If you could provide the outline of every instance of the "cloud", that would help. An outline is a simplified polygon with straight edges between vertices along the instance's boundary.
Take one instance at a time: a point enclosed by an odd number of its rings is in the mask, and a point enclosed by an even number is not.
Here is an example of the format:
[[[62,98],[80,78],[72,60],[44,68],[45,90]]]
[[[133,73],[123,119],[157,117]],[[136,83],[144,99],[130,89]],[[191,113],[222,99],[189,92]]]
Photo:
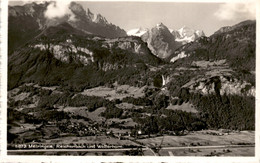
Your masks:
[[[46,18],[51,19],[56,18],[60,18],[67,15],[69,16],[69,20],[73,21],[74,19],[75,21],[75,16],[69,8],[71,1],[67,0],[66,1],[62,1],[58,0],[60,1],[55,1],[50,3],[47,7],[47,9],[44,14]]]
[[[240,3],[228,3],[222,4],[218,10],[214,13],[214,16],[221,20],[236,20],[255,19],[256,9],[256,5],[254,1],[246,1],[248,2]]]

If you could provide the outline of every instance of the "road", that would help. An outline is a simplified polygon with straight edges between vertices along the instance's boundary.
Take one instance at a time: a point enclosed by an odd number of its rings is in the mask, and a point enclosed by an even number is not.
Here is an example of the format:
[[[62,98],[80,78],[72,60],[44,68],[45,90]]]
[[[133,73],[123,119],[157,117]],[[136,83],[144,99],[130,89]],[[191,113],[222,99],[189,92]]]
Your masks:
[[[136,148],[122,148],[118,149],[22,149],[12,150],[8,150],[8,152],[44,152],[63,152],[61,151],[67,152],[71,152],[75,151],[82,152],[104,152],[121,151],[125,151],[133,149],[138,149]],[[215,146],[190,146],[172,147],[162,147],[161,150],[168,150],[185,149],[199,149],[222,148],[237,148],[250,147],[254,147],[254,145],[217,145]],[[150,150],[154,155],[158,155],[157,154],[153,152],[150,148],[146,147],[144,147],[143,150]]]
[[[106,152],[111,151],[109,152],[114,151],[125,151],[133,149],[137,149],[135,148],[120,148],[118,149],[25,149],[9,150],[6,151],[10,152],[64,152],[62,151],[67,152],[71,152],[75,151],[82,152]]]
[[[178,149],[202,149],[217,148],[235,148],[250,147],[254,147],[254,145],[217,145],[215,146],[190,146],[174,147],[162,147],[161,149],[169,150]]]

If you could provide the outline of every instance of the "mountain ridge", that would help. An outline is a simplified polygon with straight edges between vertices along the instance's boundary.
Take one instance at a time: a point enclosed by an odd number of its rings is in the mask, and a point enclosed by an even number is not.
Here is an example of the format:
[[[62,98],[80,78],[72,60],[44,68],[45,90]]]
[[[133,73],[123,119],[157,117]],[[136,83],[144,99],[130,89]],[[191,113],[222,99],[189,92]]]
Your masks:
[[[214,34],[209,37],[202,37],[198,39],[194,42],[189,43],[182,46],[178,49],[175,52],[169,59],[176,57],[181,54],[185,54],[185,57],[179,57],[179,59],[187,57],[187,58],[191,57],[196,60],[202,58],[208,60],[214,60],[227,59],[227,60],[233,68],[239,68],[241,71],[244,67],[244,70],[249,71],[255,70],[255,48],[251,48],[255,46],[256,42],[255,36],[256,32],[256,21],[243,21],[243,22],[236,24],[232,26],[227,30],[222,32],[218,32]],[[221,29],[217,31],[220,31],[224,28],[219,28]],[[244,59],[248,59],[246,63]],[[175,59],[173,62],[177,61]]]
[[[241,22],[240,22],[232,26],[228,26],[222,27],[218,30],[216,32],[215,31],[213,35],[220,34],[220,33],[224,33],[234,30],[236,28],[238,28],[242,26],[249,25],[256,22],[255,20],[246,20]]]
[[[127,34],[129,35],[141,37],[143,41],[147,42],[150,49],[155,55],[163,59],[167,58],[174,53],[174,51],[178,48],[183,45],[191,42],[203,36],[205,36],[204,32],[201,30],[195,30],[184,26],[178,30],[169,29],[168,27],[161,22],[157,24],[152,28],[150,29],[145,28],[145,29],[141,28],[133,29],[128,31]]]
[[[138,71],[142,71],[148,67],[157,65],[161,63],[161,60],[152,54],[143,41],[138,37],[129,36],[112,39],[87,34],[73,27],[68,23],[64,22],[56,26],[51,26],[44,30],[43,32],[23,46],[20,49],[9,55],[9,61],[8,66],[9,72],[8,74],[9,88],[15,87],[25,82],[30,82],[56,84],[61,80],[71,85],[71,81],[76,80],[73,74],[81,75],[79,71],[83,71],[93,75],[96,74],[111,73],[114,71],[127,71],[130,69]],[[111,80],[112,75],[101,80]],[[85,79],[85,77],[79,77],[87,81],[92,78]],[[72,73],[67,75],[67,71]],[[101,75],[100,78],[104,78]]]
[[[195,40],[196,39],[200,37],[205,36],[205,32],[204,34],[203,30],[198,30],[192,29],[186,26],[181,27],[180,29],[176,30],[169,28],[162,23],[160,23],[156,24],[157,29],[160,25],[161,24],[169,30],[175,38],[175,41],[181,42],[183,44],[188,43]],[[140,37],[145,34],[145,33],[149,31],[149,29],[147,28],[138,27],[140,28],[136,28],[128,30],[127,33],[128,36],[136,36]],[[187,35],[186,29],[189,33]]]
[[[175,41],[175,39],[169,30],[164,24],[160,23],[154,27],[152,28],[147,32],[143,35],[141,37],[143,41],[147,43],[149,48],[152,52],[154,54],[158,57],[164,59],[166,58],[173,53],[176,48],[180,46],[180,44],[179,43]]]
[[[31,39],[37,35],[42,31],[48,27],[57,25],[63,22],[67,22],[73,26],[73,27],[83,31],[87,33],[93,33],[91,34],[112,38],[127,36],[126,32],[122,29],[117,26],[110,23],[102,16],[100,14],[94,15],[88,8],[87,13],[81,5],[71,1],[69,8],[73,15],[74,16],[67,14],[59,18],[55,18],[49,19],[44,15],[47,9],[51,2],[47,2],[42,4],[38,4],[34,3],[26,4],[23,6],[9,6],[8,14],[9,24],[8,32],[9,36],[8,42],[9,50],[11,51],[17,47],[18,47],[24,43],[23,39],[27,40]],[[20,35],[15,34],[19,33]]]

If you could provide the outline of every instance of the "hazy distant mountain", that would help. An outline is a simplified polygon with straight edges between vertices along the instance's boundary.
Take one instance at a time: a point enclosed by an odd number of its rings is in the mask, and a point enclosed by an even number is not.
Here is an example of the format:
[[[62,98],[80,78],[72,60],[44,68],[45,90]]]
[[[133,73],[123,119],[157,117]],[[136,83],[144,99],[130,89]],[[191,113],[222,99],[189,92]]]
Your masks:
[[[166,58],[172,54],[176,48],[178,48],[181,44],[177,42],[176,42],[174,37],[169,30],[164,24],[160,23],[142,35],[141,37],[143,41],[147,42],[149,48],[152,52],[154,54],[160,58]]]
[[[127,35],[130,36],[136,36],[140,37],[145,34],[148,30],[147,28],[143,29],[144,28],[138,28],[136,29],[132,29],[128,31],[127,30]]]
[[[141,37],[144,41],[148,43],[148,46],[153,53],[157,56],[161,58],[166,58],[172,54],[175,50],[176,49],[182,45],[194,41],[198,38],[206,35],[204,33],[202,30],[196,30],[186,27],[185,26],[178,30],[174,30],[170,29],[163,24],[159,22],[154,28],[150,29],[151,30],[147,29],[140,28],[129,30],[126,35],[132,36],[136,36]]]
[[[180,42],[183,44],[184,44],[194,41],[198,38],[206,35],[204,33],[202,30],[195,30],[185,26],[176,31],[175,30],[171,30],[171,32],[175,37],[175,41]]]
[[[65,22],[69,23],[73,27],[90,34],[98,35],[106,37],[113,38],[124,36],[126,36],[126,32],[122,29],[108,22],[102,15],[98,14],[94,14],[88,9],[86,12],[81,5],[74,2],[71,3],[69,7],[70,13],[58,18],[48,18],[44,15],[50,2],[45,3],[41,4],[34,3],[26,4],[23,6],[9,6],[8,39],[9,37],[8,43],[10,51],[38,35],[44,30],[50,26],[55,26],[61,23]]]

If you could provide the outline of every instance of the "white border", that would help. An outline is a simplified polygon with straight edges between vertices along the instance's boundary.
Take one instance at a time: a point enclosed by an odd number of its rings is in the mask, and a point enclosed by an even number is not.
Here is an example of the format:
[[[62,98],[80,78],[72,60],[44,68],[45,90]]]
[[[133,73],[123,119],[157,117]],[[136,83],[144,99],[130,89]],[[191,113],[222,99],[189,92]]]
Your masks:
[[[7,116],[7,16],[6,16],[8,12],[7,13],[7,8],[8,2],[6,1],[1,1],[1,19],[0,25],[1,33],[0,38],[1,36],[1,51],[0,55],[1,59],[0,64],[0,68],[1,76],[0,74],[1,79],[0,88],[0,108],[1,106],[0,115],[0,125],[1,123],[0,129],[1,133],[0,138],[1,143],[0,144],[0,149],[1,159],[6,153],[6,148],[5,148],[7,144],[7,124],[6,120]]]
[[[5,0],[0,1],[1,5],[1,21],[0,27],[1,33],[0,37],[1,39],[0,68],[0,81],[1,79],[0,88],[0,107],[1,105],[0,115],[0,162],[53,162],[51,163],[60,162],[125,162],[187,162],[199,163],[204,162],[211,162],[215,163],[224,162],[240,163],[245,162],[251,163],[256,163],[260,162],[260,137],[259,133],[260,127],[259,109],[260,103],[259,99],[260,95],[260,91],[258,85],[260,82],[259,74],[258,73],[260,69],[260,55],[259,57],[260,49],[259,47],[260,43],[260,37],[258,32],[260,28],[259,20],[260,12],[260,0],[254,0],[257,9],[256,14],[258,17],[256,15],[257,32],[256,45],[256,115],[255,150],[255,157],[194,157],[190,156],[186,157],[177,157],[159,156],[161,157],[149,156],[136,157],[130,156],[23,156],[19,155],[15,156],[8,156],[6,148],[7,144],[7,139],[6,135],[7,131],[7,79],[7,25],[7,10],[8,2],[9,1]],[[218,3],[223,2],[244,2],[248,0],[227,0],[229,1],[221,0],[161,0],[163,1],[155,0],[132,0],[130,1],[153,2],[199,2],[197,3],[206,2]],[[90,1],[112,1],[110,0],[87,0]],[[112,0],[115,1],[122,1],[127,2],[131,0]],[[83,0],[75,0],[78,1],[85,1]]]

